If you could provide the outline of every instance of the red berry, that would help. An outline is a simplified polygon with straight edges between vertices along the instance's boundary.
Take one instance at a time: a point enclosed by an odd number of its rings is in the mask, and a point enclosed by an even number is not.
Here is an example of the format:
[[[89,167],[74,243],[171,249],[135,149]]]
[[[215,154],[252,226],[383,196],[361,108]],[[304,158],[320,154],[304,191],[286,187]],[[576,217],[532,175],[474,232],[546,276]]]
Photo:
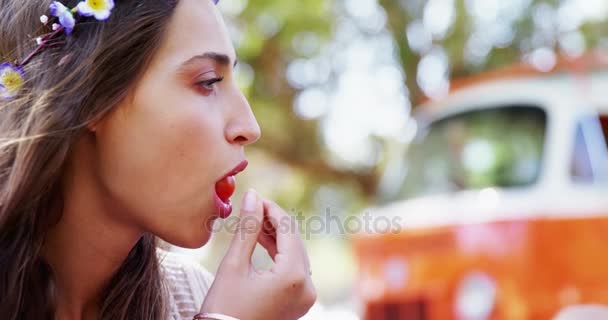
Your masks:
[[[218,196],[222,201],[227,202],[229,198],[233,195],[235,188],[235,177],[233,176],[228,176],[228,177],[221,180],[216,183],[215,188],[216,192]]]

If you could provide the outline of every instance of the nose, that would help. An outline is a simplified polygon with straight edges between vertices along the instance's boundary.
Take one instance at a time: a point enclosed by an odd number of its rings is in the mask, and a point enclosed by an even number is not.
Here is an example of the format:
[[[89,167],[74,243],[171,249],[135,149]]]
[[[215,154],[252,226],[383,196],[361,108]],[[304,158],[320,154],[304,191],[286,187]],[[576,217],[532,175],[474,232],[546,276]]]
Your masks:
[[[257,141],[261,136],[261,130],[258,123],[248,102],[244,95],[239,91],[236,95],[232,110],[234,110],[233,115],[227,125],[225,130],[225,134],[227,141],[233,144],[238,144],[243,146],[251,144]]]

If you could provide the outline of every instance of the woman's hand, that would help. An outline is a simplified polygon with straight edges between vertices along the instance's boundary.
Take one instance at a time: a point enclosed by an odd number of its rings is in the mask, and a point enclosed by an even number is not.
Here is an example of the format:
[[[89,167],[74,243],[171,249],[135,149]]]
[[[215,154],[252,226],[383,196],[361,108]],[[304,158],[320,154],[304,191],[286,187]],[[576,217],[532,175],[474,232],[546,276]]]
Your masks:
[[[244,320],[286,320],[297,319],[307,313],[316,300],[316,292],[311,280],[309,260],[295,220],[273,202],[261,199],[254,190],[249,190],[243,200],[239,225],[229,249],[221,263],[213,283],[204,301],[201,312],[220,313]],[[266,249],[275,262],[269,270],[255,270],[251,262],[252,253],[258,242]]]

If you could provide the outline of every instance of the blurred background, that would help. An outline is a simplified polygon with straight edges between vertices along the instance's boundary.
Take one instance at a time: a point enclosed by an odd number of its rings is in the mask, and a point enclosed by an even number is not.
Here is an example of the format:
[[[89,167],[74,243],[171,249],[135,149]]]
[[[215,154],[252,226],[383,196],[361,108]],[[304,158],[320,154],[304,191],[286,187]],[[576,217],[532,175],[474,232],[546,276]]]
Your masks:
[[[572,171],[569,155],[542,149],[552,145],[568,146],[567,141],[553,136],[551,119],[568,117],[537,105],[566,101],[554,96],[576,87],[579,91],[582,81],[560,83],[552,76],[562,62],[586,60],[589,53],[608,49],[608,0],[255,0],[228,0],[220,4],[239,55],[238,80],[250,102],[263,131],[263,139],[248,149],[249,169],[238,177],[236,200],[251,186],[295,215],[314,216],[360,217],[364,212],[393,217],[404,213],[403,227],[415,225],[416,241],[400,245],[406,236],[357,235],[334,228],[305,235],[320,301],[307,318],[317,319],[544,319],[535,309],[553,304],[522,305],[522,293],[505,308],[507,292],[535,291],[498,275],[503,273],[536,279],[525,270],[539,270],[533,260],[542,241],[533,242],[532,229],[549,234],[551,228],[529,224],[533,220],[542,224],[552,217],[530,219],[524,215],[539,212],[524,205],[537,201],[524,197],[539,180],[545,191],[562,184],[544,166],[552,168],[562,162]],[[483,87],[490,80],[477,80],[472,83],[482,87],[449,100],[459,80],[516,65],[525,67],[507,72],[516,80],[496,86]],[[220,233],[203,249],[187,252],[197,256],[205,267],[214,272],[232,236]],[[574,280],[557,288],[561,305],[602,301],[584,297],[606,297],[605,292],[587,295]],[[399,249],[423,248],[424,253],[443,243],[460,243],[434,267],[433,257],[410,256]],[[461,209],[482,202],[481,211],[465,222],[433,213],[432,207]],[[517,219],[506,218],[484,204],[503,207],[504,190],[519,192],[524,198],[508,208],[518,213]],[[475,251],[475,259],[463,258],[463,250],[478,243],[494,243],[490,253]],[[521,261],[517,266],[504,263],[495,254],[517,240],[524,241],[512,255],[497,255],[509,261]],[[412,210],[397,212],[378,208],[394,208],[397,203],[414,201],[430,213]],[[423,284],[399,285],[390,293],[391,283],[414,283],[415,268],[423,268],[419,277],[435,288],[430,291]],[[599,177],[601,168],[583,164],[581,179]],[[468,283],[432,282],[448,269],[450,279],[466,277]],[[561,205],[569,213],[596,200],[589,199]],[[374,285],[375,267],[382,269],[390,281]],[[539,87],[520,102],[508,99],[535,86]],[[543,203],[554,203],[554,212],[565,213],[552,200],[561,197],[542,194]],[[543,79],[522,88],[518,76]],[[260,267],[269,264],[262,249],[254,257]],[[470,287],[480,290],[462,294],[471,298],[461,301],[458,291]],[[554,269],[558,257],[547,257],[545,269]],[[594,220],[604,204],[599,201],[592,214]],[[428,197],[448,194],[462,196],[449,199]],[[449,138],[460,139],[460,150],[451,150],[455,143]],[[447,229],[445,236],[422,234]],[[563,121],[556,133],[570,129]],[[582,283],[600,280],[591,274]],[[601,140],[594,150],[606,151]],[[592,68],[593,79],[604,79]],[[471,114],[466,101],[478,111]],[[572,251],[586,251],[583,244]],[[588,152],[585,144],[577,153]],[[435,297],[443,302],[433,307]],[[582,133],[594,124],[582,126]],[[449,115],[446,110],[462,110]],[[367,263],[383,261],[382,266]],[[579,105],[593,105],[591,100]],[[494,223],[502,223],[499,231]]]

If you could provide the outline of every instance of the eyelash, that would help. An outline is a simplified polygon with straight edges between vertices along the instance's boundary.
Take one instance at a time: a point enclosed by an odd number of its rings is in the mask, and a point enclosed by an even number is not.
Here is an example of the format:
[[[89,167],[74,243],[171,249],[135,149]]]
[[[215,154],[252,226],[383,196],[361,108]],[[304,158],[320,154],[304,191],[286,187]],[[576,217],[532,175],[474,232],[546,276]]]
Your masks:
[[[214,90],[213,85],[222,81],[223,81],[224,77],[218,77],[216,78],[215,78],[198,82],[197,85],[198,86],[202,89],[210,91],[212,91]]]

